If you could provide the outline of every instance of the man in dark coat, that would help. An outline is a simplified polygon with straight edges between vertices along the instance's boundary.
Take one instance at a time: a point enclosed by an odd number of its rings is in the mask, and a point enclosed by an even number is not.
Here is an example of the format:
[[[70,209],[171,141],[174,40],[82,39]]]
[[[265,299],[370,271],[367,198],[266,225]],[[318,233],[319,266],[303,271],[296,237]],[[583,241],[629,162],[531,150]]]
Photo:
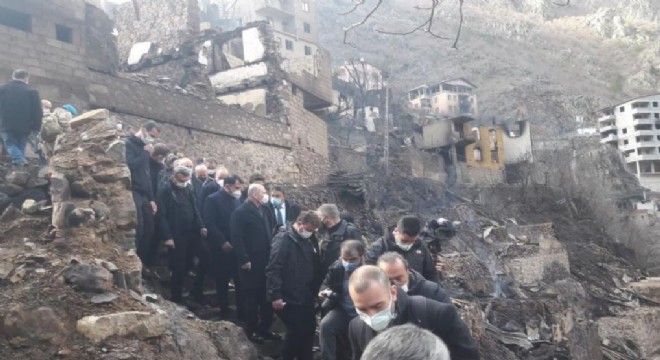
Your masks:
[[[257,184],[259,184],[265,186],[266,184],[266,180],[264,176],[260,174],[253,174],[249,177],[249,181],[248,185]],[[248,198],[247,189],[244,189],[241,199],[241,203],[245,202]]]
[[[159,178],[159,174],[166,168],[163,162],[170,152],[170,149],[164,144],[155,144],[154,147],[154,151],[151,153],[149,165],[150,167],[150,173],[152,185],[152,189],[156,194],[158,188]]]
[[[249,186],[247,200],[231,214],[230,226],[231,240],[235,253],[239,270],[240,281],[245,299],[245,308],[247,324],[246,331],[250,340],[258,344],[266,340],[273,340],[280,338],[269,330],[272,324],[273,309],[271,303],[266,300],[266,267],[270,257],[273,223],[269,210],[265,205],[268,203],[268,195],[263,185],[253,184]]]
[[[382,255],[378,261],[378,267],[385,272],[389,279],[392,281],[410,296],[420,296],[443,303],[451,303],[450,297],[442,287],[438,283],[424,279],[422,275],[409,267],[407,262],[403,256],[395,252],[389,252]]]
[[[320,260],[318,252],[318,241],[314,235],[320,225],[320,220],[317,214],[311,210],[301,214],[295,222],[284,225],[273,240],[270,259],[266,272],[267,279],[268,299],[283,321],[287,329],[282,356],[283,360],[312,360],[316,320],[315,302],[321,282],[320,271]]]
[[[12,81],[0,86],[0,136],[8,153],[12,160],[12,165],[17,166],[22,166],[26,164],[25,155],[25,150],[30,134],[40,132],[43,115],[43,110],[39,93],[28,86],[29,80],[29,75],[27,71],[23,70],[15,70],[12,76]]]
[[[133,198],[136,206],[137,214],[136,242],[137,254],[146,266],[150,266],[151,257],[150,250],[154,247],[149,243],[153,239],[154,227],[154,217],[157,212],[157,207],[155,199],[155,190],[152,186],[152,180],[150,172],[150,157],[154,150],[153,144],[155,140],[160,134],[160,130],[155,122],[149,121],[135,135],[131,135],[125,138],[126,150],[126,159],[131,175],[131,182]]]
[[[351,297],[355,305],[358,317],[352,320],[349,326],[349,334],[354,360],[359,360],[370,341],[383,331],[390,327],[406,324],[413,324],[430,331],[441,339],[447,345],[452,359],[461,360],[479,360],[479,351],[465,323],[461,320],[454,305],[442,303],[419,296],[409,296],[401,289],[395,285],[391,285],[390,281],[384,272],[375,266],[366,265],[357,269],[350,278],[349,289]]]
[[[279,186],[274,186],[270,192],[270,202],[268,205],[269,209],[272,211],[274,219],[276,220],[276,231],[287,223],[296,221],[301,212],[300,206],[286,198],[286,194],[283,187]]]
[[[321,236],[322,239],[320,247],[321,253],[321,270],[324,277],[329,267],[339,258],[341,245],[345,240],[358,240],[363,241],[362,235],[358,229],[352,224],[346,221],[341,219],[341,214],[338,208],[335,204],[324,204],[317,210],[322,220],[323,228]]]
[[[240,206],[239,199],[242,193],[243,180],[237,176],[229,176],[224,179],[222,189],[209,196],[204,203],[203,213],[204,221],[209,231],[207,240],[209,252],[208,275],[216,279],[216,288],[218,304],[222,312],[226,314],[228,307],[228,292],[230,279],[234,279],[237,311],[239,320],[244,318],[244,300],[237,272],[238,268],[231,240],[230,222],[232,213]],[[200,285],[198,289],[193,289],[193,293],[203,291]]]
[[[204,209],[205,204],[205,200],[211,195],[221,190],[224,185],[224,179],[230,176],[227,169],[223,167],[218,167],[215,173],[215,181],[208,181],[202,186],[202,190],[198,198],[200,209]],[[242,203],[240,199],[238,203]]]
[[[199,201],[201,195],[203,186],[207,183],[214,179],[209,178],[208,174],[208,170],[205,164],[199,164],[195,166],[194,175],[191,180],[196,197]],[[200,210],[202,209],[200,206]]]
[[[428,280],[438,282],[439,278],[438,273],[434,259],[427,246],[419,237],[422,228],[421,222],[417,217],[411,216],[404,216],[399,221],[393,232],[371,244],[371,247],[367,250],[366,263],[372,265],[376,264],[380,256],[387,252],[396,252],[402,255],[407,261],[410,267],[423,275]]]
[[[341,257],[334,263],[329,268],[323,284],[324,290],[319,294],[326,298],[322,304],[323,310],[327,312],[321,321],[319,327],[319,339],[321,350],[321,356],[323,360],[334,360],[338,359],[345,360],[351,359],[351,350],[347,335],[349,323],[357,314],[348,290],[348,282],[351,275],[358,267],[362,265],[365,252],[365,245],[360,240],[347,240],[341,244]]]
[[[202,237],[207,236],[207,230],[203,224],[192,188],[188,182],[192,174],[191,170],[183,165],[177,164],[174,169],[174,174],[168,183],[159,190],[158,195],[158,221],[160,234],[165,240],[165,245],[168,249],[169,261],[171,273],[171,301],[179,303],[184,302],[182,298],[184,283],[188,270]]]

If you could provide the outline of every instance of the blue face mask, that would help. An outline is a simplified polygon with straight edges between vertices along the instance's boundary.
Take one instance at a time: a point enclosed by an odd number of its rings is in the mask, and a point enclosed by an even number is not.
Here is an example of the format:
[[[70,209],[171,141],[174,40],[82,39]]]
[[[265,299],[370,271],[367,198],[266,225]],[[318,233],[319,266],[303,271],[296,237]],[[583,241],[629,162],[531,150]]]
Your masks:
[[[271,198],[271,203],[276,207],[280,207],[282,204],[283,203],[282,199],[276,198]]]
[[[343,260],[342,259],[342,264],[346,272],[351,272],[357,269],[360,265],[359,263],[350,263]]]

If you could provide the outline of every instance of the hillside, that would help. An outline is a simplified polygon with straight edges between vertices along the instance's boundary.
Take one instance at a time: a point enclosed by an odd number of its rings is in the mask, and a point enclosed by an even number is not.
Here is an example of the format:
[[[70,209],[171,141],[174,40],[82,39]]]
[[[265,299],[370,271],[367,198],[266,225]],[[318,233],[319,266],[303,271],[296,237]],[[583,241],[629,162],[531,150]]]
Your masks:
[[[482,0],[465,2],[463,10],[465,20],[457,49],[452,48],[453,40],[442,40],[420,32],[404,36],[379,34],[375,29],[393,32],[409,30],[422,24],[428,17],[428,11],[414,7],[428,6],[430,1],[393,0],[382,5],[370,20],[349,35],[350,45],[343,44],[343,28],[362,19],[373,4],[369,1],[355,12],[345,16],[338,15],[351,8],[350,0],[328,0],[319,3],[321,43],[332,52],[336,64],[346,59],[362,57],[373,64],[391,72],[397,95],[403,97],[406,90],[419,84],[457,77],[466,77],[479,87],[481,120],[504,119],[514,116],[518,108],[524,106],[536,126],[535,135],[549,135],[574,130],[574,116],[581,115],[593,120],[592,111],[627,98],[658,91],[658,76],[660,65],[660,45],[657,41],[660,30],[660,3],[650,0],[590,0],[570,3],[566,6],[554,5],[565,0]],[[453,39],[458,27],[458,0],[442,2],[435,20],[435,32]]]

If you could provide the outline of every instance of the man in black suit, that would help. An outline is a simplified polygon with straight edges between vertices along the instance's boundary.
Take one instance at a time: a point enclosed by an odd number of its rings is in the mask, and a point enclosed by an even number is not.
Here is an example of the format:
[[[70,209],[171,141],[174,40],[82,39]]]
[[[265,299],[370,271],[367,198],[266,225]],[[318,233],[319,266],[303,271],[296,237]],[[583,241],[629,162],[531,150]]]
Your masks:
[[[271,189],[270,196],[270,202],[267,207],[273,212],[273,217],[276,221],[276,231],[278,230],[287,223],[295,222],[298,218],[301,212],[300,206],[286,199],[286,194],[282,186],[275,186]]]
[[[240,206],[239,199],[242,193],[243,181],[239,176],[230,176],[224,179],[222,189],[209,196],[205,201],[203,211],[204,222],[207,226],[209,234],[208,236],[209,262],[208,274],[216,279],[216,288],[218,303],[223,315],[228,311],[228,286],[230,279],[234,280],[236,292],[236,303],[239,320],[243,318],[243,308],[244,302],[238,276],[235,255],[231,240],[230,222],[232,213]],[[201,287],[197,291],[202,292]]]
[[[22,166],[26,164],[25,155],[25,150],[30,134],[39,132],[42,124],[43,112],[39,93],[28,86],[29,78],[29,73],[25,70],[15,70],[12,76],[12,81],[0,86],[0,134],[5,148],[9,154],[12,160],[12,165],[17,166]]]
[[[239,270],[239,277],[244,296],[248,338],[255,343],[260,343],[266,340],[274,340],[281,338],[270,331],[273,314],[273,309],[271,305],[266,299],[266,267],[269,261],[274,224],[271,213],[266,205],[270,199],[263,185],[259,184],[251,184],[248,189],[247,199],[231,216],[230,224],[231,240],[234,249]]]
[[[214,177],[215,181],[207,181],[203,184],[202,189],[200,193],[198,198],[198,202],[200,206],[200,209],[204,209],[205,200],[211,195],[221,190],[224,185],[224,179],[229,177],[229,172],[225,167],[221,166],[215,169]],[[240,203],[244,202],[239,200],[239,204]]]

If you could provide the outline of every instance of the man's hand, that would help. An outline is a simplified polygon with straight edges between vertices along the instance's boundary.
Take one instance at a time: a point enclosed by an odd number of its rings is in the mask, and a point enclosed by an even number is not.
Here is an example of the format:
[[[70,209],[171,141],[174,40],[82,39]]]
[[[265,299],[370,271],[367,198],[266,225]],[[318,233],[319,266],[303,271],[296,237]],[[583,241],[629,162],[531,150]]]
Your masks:
[[[206,228],[202,228],[200,231],[201,236],[203,237],[207,237],[208,233],[208,230]]]
[[[150,203],[152,210],[153,215],[155,215],[157,212],[157,206],[156,202],[152,201]]]
[[[273,309],[276,311],[280,311],[284,309],[285,304],[282,299],[279,299],[272,302]]]
[[[439,272],[443,272],[445,269],[445,264],[441,262],[437,262],[436,265],[436,270]]]
[[[233,246],[227,241],[222,245],[222,249],[225,253],[229,253],[233,250]]]
[[[251,262],[248,262],[244,264],[241,267],[241,269],[249,271],[251,270]]]
[[[169,239],[165,241],[165,246],[168,248],[173,249],[175,248],[175,244],[173,239]]]
[[[154,148],[152,144],[148,144],[144,146],[144,150],[148,152],[151,156],[152,152],[153,154]]]

